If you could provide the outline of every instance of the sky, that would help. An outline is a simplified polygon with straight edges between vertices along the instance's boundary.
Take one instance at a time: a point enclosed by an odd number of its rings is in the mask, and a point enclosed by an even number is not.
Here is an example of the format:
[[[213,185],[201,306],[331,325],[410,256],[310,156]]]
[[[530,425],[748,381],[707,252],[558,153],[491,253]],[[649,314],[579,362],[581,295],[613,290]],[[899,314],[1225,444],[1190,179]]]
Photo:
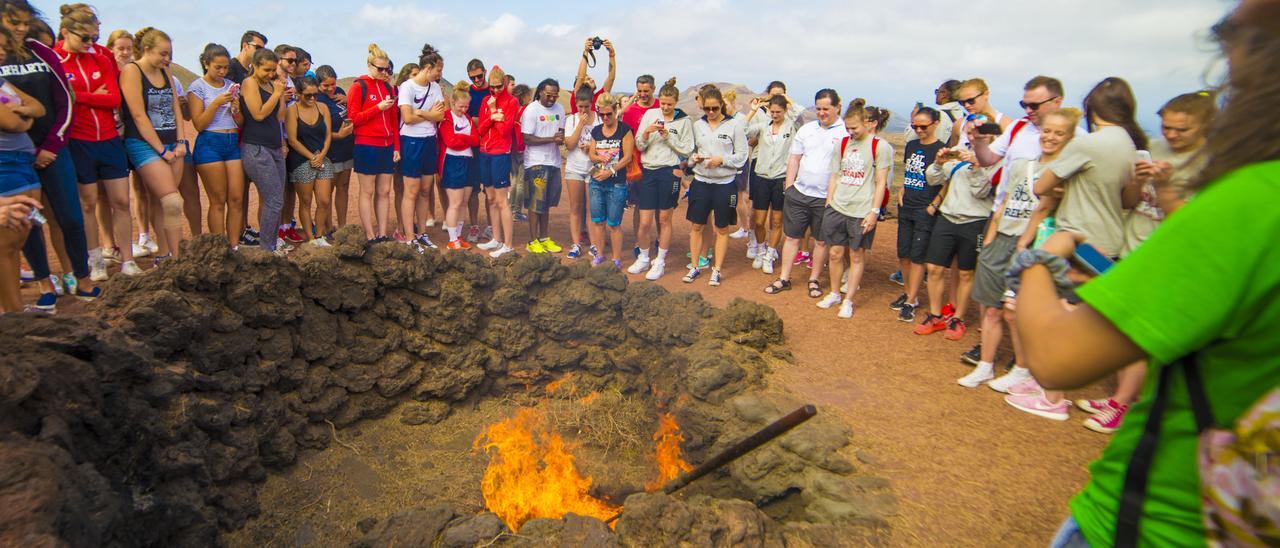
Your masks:
[[[377,42],[398,65],[415,61],[424,43],[431,43],[445,56],[444,77],[451,82],[464,78],[466,61],[480,57],[490,67],[495,63],[530,86],[549,76],[570,87],[587,36],[610,38],[619,52],[616,91],[631,91],[637,75],[649,73],[660,82],[675,75],[681,89],[703,82],[737,82],[759,92],[772,79],[787,82],[790,96],[808,106],[818,88],[834,87],[846,102],[857,96],[900,113],[908,113],[916,101],[932,104],[932,90],[944,79],[984,78],[992,89],[992,105],[1007,114],[1018,115],[1023,83],[1039,73],[1057,77],[1066,85],[1066,105],[1078,105],[1091,86],[1109,75],[1127,79],[1139,97],[1139,120],[1151,133],[1158,129],[1157,109],[1168,99],[1180,93],[1201,89],[1216,81],[1222,68],[1206,30],[1235,4],[1226,0],[1011,0],[813,1],[799,3],[746,0],[720,0],[629,2],[464,2],[315,0],[284,2],[272,0],[224,0],[214,3],[143,0],[95,1],[102,22],[102,36],[119,27],[135,31],[150,24],[174,37],[175,62],[196,70],[198,55],[206,42],[217,42],[236,52],[240,35],[249,28],[266,34],[272,46],[282,42],[306,48],[318,64],[332,64],[343,77],[364,73],[367,44]],[[608,65],[603,50],[592,74],[602,83]],[[37,0],[34,4],[47,14],[57,15],[57,4]]]

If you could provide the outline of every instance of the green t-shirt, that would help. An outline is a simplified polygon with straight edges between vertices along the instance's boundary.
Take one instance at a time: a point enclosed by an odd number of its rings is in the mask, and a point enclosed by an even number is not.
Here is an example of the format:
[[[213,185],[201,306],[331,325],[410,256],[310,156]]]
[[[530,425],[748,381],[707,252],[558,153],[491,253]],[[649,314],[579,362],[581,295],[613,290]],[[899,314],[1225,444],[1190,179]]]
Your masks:
[[[1280,227],[1280,169],[1280,160],[1245,167],[1215,182],[1164,221],[1143,245],[1105,274],[1078,289],[1079,296],[1149,354],[1150,367],[1139,401],[1133,405],[1101,457],[1090,466],[1091,479],[1071,503],[1071,511],[1091,546],[1112,545],[1116,516],[1128,462],[1147,420],[1158,369],[1193,351],[1210,346],[1199,357],[1199,365],[1209,403],[1218,425],[1229,428],[1249,406],[1280,383],[1280,249],[1274,238]],[[1168,387],[1168,403],[1150,476],[1140,529],[1142,545],[1169,546],[1204,545],[1195,424],[1182,374],[1173,374]]]

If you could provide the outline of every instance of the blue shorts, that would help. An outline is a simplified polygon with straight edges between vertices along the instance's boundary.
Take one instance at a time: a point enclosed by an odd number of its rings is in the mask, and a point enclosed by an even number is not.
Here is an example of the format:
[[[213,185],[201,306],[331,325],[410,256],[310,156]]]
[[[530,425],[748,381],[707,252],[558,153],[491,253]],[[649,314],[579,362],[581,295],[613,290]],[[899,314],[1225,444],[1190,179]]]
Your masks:
[[[512,166],[511,154],[488,154],[481,152],[477,160],[479,167],[479,180],[484,187],[501,189],[510,187],[511,182],[510,174]]]
[[[437,174],[438,158],[437,138],[435,136],[429,137],[412,137],[401,135],[400,139],[401,145],[401,157],[399,168],[402,176],[415,178]]]
[[[643,176],[634,188],[636,195],[633,199],[639,210],[669,210],[677,207],[681,185],[679,177],[675,176],[674,172],[676,168],[673,166],[654,169],[643,169]]]
[[[588,183],[589,205],[589,211],[592,223],[600,223],[605,222],[610,227],[617,227],[621,225],[627,198],[627,184],[624,177],[617,176],[603,182],[592,180]]]
[[[474,158],[461,156],[446,155],[444,161],[444,166],[441,185],[446,189],[453,189],[474,188],[473,183],[473,174],[476,170],[474,164]]]
[[[354,148],[354,169],[356,173],[370,175],[391,174],[395,173],[394,150],[393,146],[379,146],[356,144]]]
[[[33,166],[35,158],[33,154],[23,151],[0,151],[0,196],[12,196],[41,188],[40,181]]]
[[[123,140],[128,159],[134,169],[139,169],[152,162],[163,159],[145,140],[127,137]],[[163,151],[168,152],[176,149],[177,143],[165,144]]]
[[[209,163],[241,160],[241,154],[238,133],[225,133],[206,131],[201,131],[196,137],[193,155],[193,164],[200,165]]]
[[[127,178],[129,169],[129,164],[123,143],[119,137],[97,142],[74,139],[69,140],[67,147],[70,152],[75,168],[77,179],[80,184],[93,184],[99,181]]]

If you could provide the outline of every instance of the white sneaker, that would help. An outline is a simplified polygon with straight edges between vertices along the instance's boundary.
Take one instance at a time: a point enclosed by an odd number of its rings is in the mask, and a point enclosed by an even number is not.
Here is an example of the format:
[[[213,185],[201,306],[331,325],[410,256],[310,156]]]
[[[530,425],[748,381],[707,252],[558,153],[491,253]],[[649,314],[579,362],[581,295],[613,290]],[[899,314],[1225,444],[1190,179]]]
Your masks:
[[[113,247],[114,248],[102,248],[102,252],[101,259],[108,263],[120,264],[122,262],[119,250]]]
[[[310,241],[309,244],[315,247],[323,247],[321,248],[333,247],[326,239],[322,238],[317,238]]]
[[[437,221],[433,218],[431,218],[425,223],[425,227],[430,228],[434,227],[436,225]]]
[[[496,240],[491,239],[488,241],[477,245],[476,247],[482,250],[490,251],[499,249],[503,244]]]
[[[130,245],[132,249],[132,254],[134,258],[142,258],[150,256],[152,252],[145,244],[139,243],[134,243]]]
[[[968,388],[976,388],[982,384],[994,379],[993,366],[988,364],[978,366],[967,375],[957,380],[958,385]]]
[[[768,274],[774,274],[774,265],[777,255],[777,250],[769,249],[764,259],[762,259],[760,268],[763,273]]]
[[[658,280],[663,276],[665,268],[665,261],[661,260],[653,260],[649,269],[645,277],[647,280],[654,281]]]
[[[91,270],[90,275],[90,279],[95,282],[103,282],[108,280],[109,276],[108,272],[106,268],[105,262],[100,260],[101,261],[90,261]]]
[[[828,309],[841,302],[841,294],[834,292],[830,292],[817,303],[816,306],[821,309]]]
[[[759,268],[758,263],[760,255],[758,244],[753,241],[748,244],[746,252],[746,259],[753,259],[753,268],[757,269]]]
[[[848,294],[848,271],[846,270],[844,274],[842,274],[840,292]]]
[[[630,274],[639,274],[648,270],[651,264],[651,260],[646,255],[642,255],[626,270]]]
[[[739,228],[738,230],[730,234],[730,238],[738,239],[747,238],[749,235],[751,233],[744,228]]]
[[[34,281],[35,276],[33,271],[28,269],[20,269],[19,278],[20,281],[26,283],[24,282]]]
[[[854,311],[853,303],[849,300],[846,300],[841,303],[840,309],[838,313],[838,317],[845,319],[852,318]]]
[[[142,246],[149,250],[150,253],[153,254],[158,252],[158,245],[148,234],[144,233],[140,235],[138,243]]]
[[[121,273],[128,276],[135,276],[143,274],[145,272],[133,261],[125,261],[121,267]]]
[[[512,248],[505,245],[500,245],[498,248],[490,252],[490,257],[495,259],[513,251]]]
[[[1004,375],[990,382],[987,387],[998,392],[1005,393],[1009,393],[1011,388],[1024,382],[1032,378],[1029,369],[1014,365],[1012,369]]]

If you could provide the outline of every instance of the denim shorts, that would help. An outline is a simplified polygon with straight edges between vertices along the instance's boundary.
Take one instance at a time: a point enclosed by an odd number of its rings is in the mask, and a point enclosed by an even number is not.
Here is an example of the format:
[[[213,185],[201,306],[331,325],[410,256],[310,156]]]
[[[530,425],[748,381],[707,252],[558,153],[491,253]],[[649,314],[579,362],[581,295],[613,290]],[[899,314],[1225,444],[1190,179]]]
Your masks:
[[[193,164],[200,165],[209,163],[241,160],[238,133],[224,133],[208,131],[201,131],[196,137],[193,155]]]
[[[1073,517],[1068,517],[1061,526],[1050,543],[1050,548],[1088,548],[1089,546],[1080,529],[1078,524]]]
[[[77,179],[80,184],[93,184],[103,180],[109,180],[120,179],[128,177],[128,161],[124,146],[119,137],[97,142],[74,139],[69,140],[67,148],[70,152],[75,168]]]
[[[402,176],[414,178],[436,175],[438,170],[438,155],[437,138],[433,136],[429,137],[415,137],[400,135],[401,149],[400,172]]]
[[[511,174],[512,160],[510,154],[489,154],[481,152],[477,160],[479,167],[479,180],[484,187],[501,189],[509,187],[511,183]]]
[[[139,139],[128,137],[124,139],[125,149],[129,160],[135,169],[139,169],[152,162],[163,159],[146,141]],[[166,152],[172,151],[176,148],[177,143],[165,144],[163,151]]]
[[[33,164],[35,158],[33,154],[23,151],[0,151],[0,196],[12,196],[41,188],[39,179],[34,169]]]
[[[391,174],[395,173],[394,150],[393,146],[380,146],[356,144],[354,148],[354,169],[356,173],[370,175]]]
[[[591,222],[596,223],[606,222],[609,227],[617,227],[621,225],[627,197],[627,184],[624,177],[614,177],[602,182],[593,180],[588,183],[589,207]]]

